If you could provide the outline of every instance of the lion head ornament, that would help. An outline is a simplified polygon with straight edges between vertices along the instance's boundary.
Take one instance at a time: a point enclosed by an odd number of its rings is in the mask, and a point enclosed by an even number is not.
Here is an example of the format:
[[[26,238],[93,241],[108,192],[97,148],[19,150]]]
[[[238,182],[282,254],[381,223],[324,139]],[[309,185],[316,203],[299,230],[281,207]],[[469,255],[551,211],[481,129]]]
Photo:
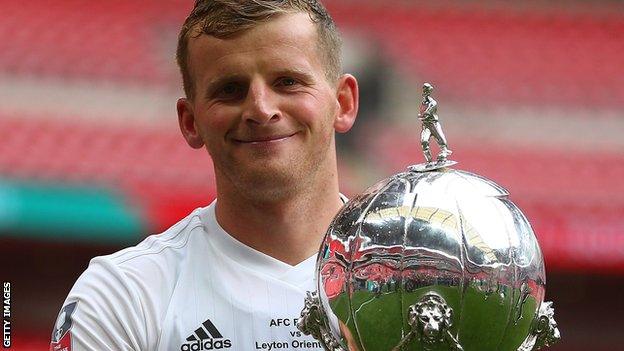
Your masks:
[[[463,349],[456,339],[451,333],[450,329],[452,326],[453,311],[442,297],[433,292],[424,295],[419,302],[409,307],[408,314],[408,320],[411,330],[394,350],[400,350],[410,341],[415,337],[419,338],[424,350],[428,350],[440,344],[446,344],[449,350],[456,351],[463,351]]]

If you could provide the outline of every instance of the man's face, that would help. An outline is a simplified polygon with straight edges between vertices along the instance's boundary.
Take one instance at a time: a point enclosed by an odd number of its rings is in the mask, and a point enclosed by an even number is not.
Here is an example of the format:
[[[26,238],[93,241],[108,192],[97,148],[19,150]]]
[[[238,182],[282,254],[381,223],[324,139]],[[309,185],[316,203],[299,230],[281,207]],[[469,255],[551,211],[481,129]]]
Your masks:
[[[334,128],[341,109],[335,83],[327,80],[318,45],[316,27],[305,13],[281,15],[248,31],[224,40],[204,35],[189,40],[189,69],[194,81],[195,93],[193,101],[182,99],[178,103],[178,112],[183,133],[192,148],[205,145],[213,160],[219,186],[225,182],[243,191],[278,192],[286,188],[303,184],[328,162],[335,162]]]

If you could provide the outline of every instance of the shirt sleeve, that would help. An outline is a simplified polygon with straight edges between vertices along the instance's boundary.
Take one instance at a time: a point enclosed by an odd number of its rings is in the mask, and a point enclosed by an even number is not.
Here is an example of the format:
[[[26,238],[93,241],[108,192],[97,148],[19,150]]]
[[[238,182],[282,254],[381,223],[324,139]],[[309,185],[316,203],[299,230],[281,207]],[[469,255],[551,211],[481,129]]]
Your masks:
[[[103,257],[93,258],[87,269],[78,279],[65,301],[55,324],[50,347],[50,351],[84,351],[88,350],[107,351],[135,351],[146,350],[145,330],[147,322],[141,306],[140,296],[124,272],[119,269],[110,259]]]

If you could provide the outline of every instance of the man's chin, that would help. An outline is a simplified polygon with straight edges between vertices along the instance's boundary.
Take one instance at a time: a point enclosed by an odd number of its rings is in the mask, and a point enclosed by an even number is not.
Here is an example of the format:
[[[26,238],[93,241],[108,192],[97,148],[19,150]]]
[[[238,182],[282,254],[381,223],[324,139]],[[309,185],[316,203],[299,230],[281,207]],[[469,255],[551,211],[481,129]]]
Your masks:
[[[241,192],[252,194],[253,193],[261,198],[275,196],[279,194],[292,194],[298,192],[308,184],[314,180],[316,171],[319,169],[319,162],[316,162],[310,158],[297,157],[294,152],[289,155],[273,155],[273,157],[245,158],[246,159],[239,158],[236,162],[226,163],[222,163],[225,167],[222,168],[230,182]]]
[[[297,172],[295,168],[283,165],[275,165],[268,163],[257,165],[254,167],[248,167],[243,171],[241,171],[235,181],[238,185],[238,189],[244,189],[250,193],[267,194],[274,193],[291,192],[303,183],[301,179],[302,172]]]

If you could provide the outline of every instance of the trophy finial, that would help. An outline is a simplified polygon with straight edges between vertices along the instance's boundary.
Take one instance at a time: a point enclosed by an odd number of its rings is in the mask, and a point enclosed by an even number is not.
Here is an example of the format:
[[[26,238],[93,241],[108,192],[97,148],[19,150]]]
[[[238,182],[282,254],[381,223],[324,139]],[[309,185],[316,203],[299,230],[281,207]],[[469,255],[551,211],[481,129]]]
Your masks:
[[[418,117],[422,124],[421,138],[420,140],[422,149],[426,160],[425,164],[410,166],[410,170],[421,172],[443,168],[458,163],[447,159],[452,153],[449,147],[442,129],[437,112],[438,106],[437,102],[431,95],[434,89],[433,85],[429,83],[424,83],[422,90],[422,101],[420,105],[420,110]],[[430,147],[430,140],[432,136],[440,147],[440,151],[435,162],[432,157]]]

